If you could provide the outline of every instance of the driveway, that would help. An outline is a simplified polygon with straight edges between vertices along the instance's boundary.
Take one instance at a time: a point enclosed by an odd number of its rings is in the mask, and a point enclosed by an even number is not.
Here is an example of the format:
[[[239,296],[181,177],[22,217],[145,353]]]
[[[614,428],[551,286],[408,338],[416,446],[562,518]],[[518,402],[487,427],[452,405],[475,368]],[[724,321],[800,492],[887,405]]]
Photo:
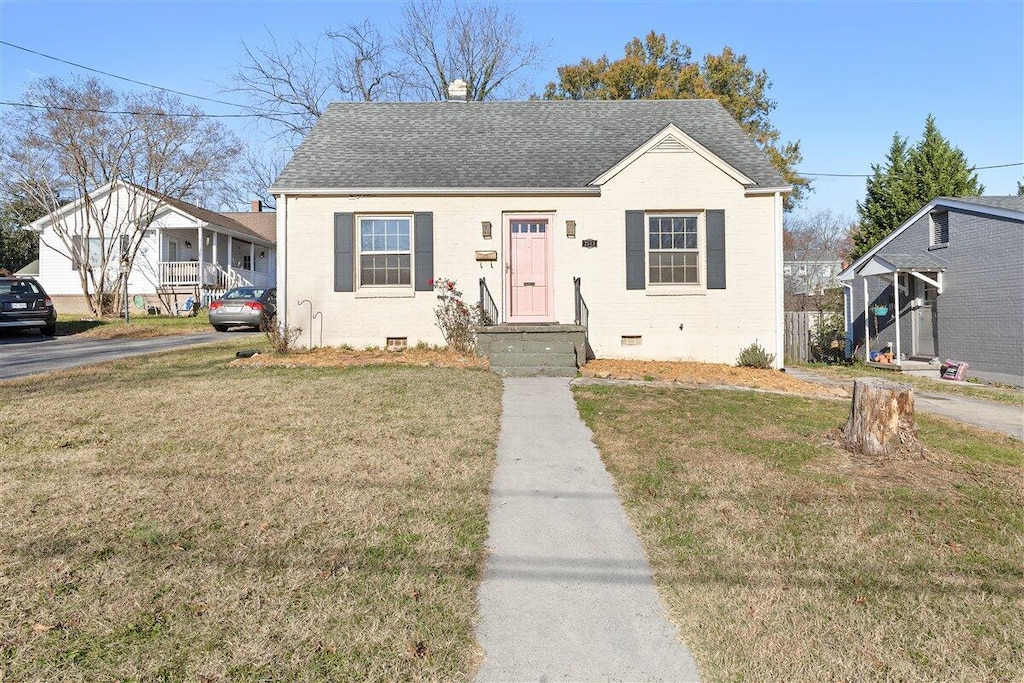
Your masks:
[[[994,431],[1001,432],[1024,441],[1024,408],[1003,403],[939,392],[931,392],[915,388],[914,393],[915,410],[941,416]],[[787,367],[787,373],[802,380],[829,386],[841,386],[852,392],[853,379],[837,379],[820,375],[802,368]]]
[[[212,331],[141,339],[79,339],[72,336],[51,338],[25,334],[0,337],[0,380],[4,380],[113,360],[126,357],[177,349],[261,334],[260,332],[234,332],[225,334]]]

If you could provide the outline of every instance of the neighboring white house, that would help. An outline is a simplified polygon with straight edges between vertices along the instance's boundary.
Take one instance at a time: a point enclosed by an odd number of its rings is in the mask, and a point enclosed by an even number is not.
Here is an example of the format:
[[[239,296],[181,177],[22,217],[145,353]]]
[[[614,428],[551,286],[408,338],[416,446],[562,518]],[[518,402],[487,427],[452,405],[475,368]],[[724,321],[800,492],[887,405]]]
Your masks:
[[[87,312],[78,267],[97,267],[102,234],[103,244],[115,244],[131,220],[147,211],[155,211],[155,216],[147,229],[135,238],[141,242],[128,280],[129,296],[142,295],[149,304],[170,308],[191,296],[197,301],[207,301],[230,287],[248,285],[267,287],[276,282],[276,220],[273,213],[263,213],[258,202],[253,202],[253,212],[225,213],[206,210],[184,201],[157,195],[139,187],[116,182],[90,193],[92,224],[87,228],[85,201],[81,198],[59,209],[59,222],[75,241],[90,240],[88,264],[72,258],[65,242],[55,230],[51,216],[47,215],[28,226],[40,233],[40,253],[37,278],[61,312]],[[115,278],[119,264],[116,258],[107,263]],[[96,216],[106,216],[105,225],[98,226]]]
[[[383,346],[389,341],[444,343],[435,319],[434,278],[453,278],[466,293],[466,302],[492,304],[494,321],[509,325],[572,323],[580,319],[578,300],[585,301],[588,342],[597,356],[734,363],[740,350],[757,341],[782,362],[783,300],[782,206],[789,186],[717,100],[666,100],[662,101],[566,101],[331,104],[271,188],[277,200],[279,308],[288,324],[306,329],[314,313],[322,313],[322,340],[325,345]],[[319,336],[302,334],[299,344],[317,343]]]
[[[797,251],[784,252],[784,276],[789,285],[790,294],[810,296],[819,295],[830,289],[838,289],[842,286],[837,277],[843,268],[841,259],[837,254],[826,251],[801,250]]]

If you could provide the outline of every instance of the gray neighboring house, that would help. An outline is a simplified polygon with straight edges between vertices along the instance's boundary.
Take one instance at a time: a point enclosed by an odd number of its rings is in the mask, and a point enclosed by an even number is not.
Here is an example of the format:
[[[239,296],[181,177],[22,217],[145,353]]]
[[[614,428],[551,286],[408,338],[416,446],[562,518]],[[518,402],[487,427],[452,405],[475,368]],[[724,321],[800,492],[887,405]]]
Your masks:
[[[952,359],[969,363],[968,376],[1024,386],[1024,196],[986,196],[965,198],[936,198],[838,275],[844,287],[847,334],[853,342],[853,352],[868,359],[869,353],[890,346],[898,363],[901,356],[913,360]]]

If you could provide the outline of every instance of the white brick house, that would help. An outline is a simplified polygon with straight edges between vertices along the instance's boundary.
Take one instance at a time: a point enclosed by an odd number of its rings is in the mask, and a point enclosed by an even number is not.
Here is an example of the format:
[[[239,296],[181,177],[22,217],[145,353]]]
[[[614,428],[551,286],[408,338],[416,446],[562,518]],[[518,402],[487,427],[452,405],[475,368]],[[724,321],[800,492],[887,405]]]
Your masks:
[[[573,323],[576,319],[576,282],[589,310],[588,339],[596,356],[734,362],[740,350],[756,340],[781,362],[783,292],[782,199],[790,187],[720,104],[712,100],[612,102],[348,103],[331,105],[276,181],[279,307],[287,324],[303,328],[300,345],[321,341],[319,321],[309,330],[312,314],[321,313],[324,345],[383,346],[388,338],[443,344],[434,313],[433,278],[452,278],[465,292],[468,303],[493,297],[498,323]]]

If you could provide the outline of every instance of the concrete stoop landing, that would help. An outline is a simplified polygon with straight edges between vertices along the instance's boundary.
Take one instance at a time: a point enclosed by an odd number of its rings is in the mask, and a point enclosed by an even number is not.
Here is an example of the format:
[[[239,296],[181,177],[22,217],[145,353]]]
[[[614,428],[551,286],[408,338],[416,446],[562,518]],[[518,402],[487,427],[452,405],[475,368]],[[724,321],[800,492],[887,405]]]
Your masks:
[[[586,327],[581,325],[550,323],[504,324],[477,328],[477,354],[489,358],[492,371],[504,377],[575,377],[578,369],[584,365],[587,358]]]

